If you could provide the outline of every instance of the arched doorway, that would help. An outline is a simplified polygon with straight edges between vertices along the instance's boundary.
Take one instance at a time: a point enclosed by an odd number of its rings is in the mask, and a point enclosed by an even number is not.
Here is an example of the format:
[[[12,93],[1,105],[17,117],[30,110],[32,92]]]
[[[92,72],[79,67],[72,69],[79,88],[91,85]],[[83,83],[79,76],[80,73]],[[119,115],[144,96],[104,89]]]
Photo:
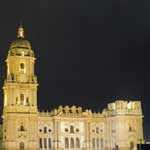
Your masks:
[[[22,141],[20,144],[20,150],[24,150],[24,143]]]
[[[134,150],[134,142],[131,141],[130,144],[130,150]]]

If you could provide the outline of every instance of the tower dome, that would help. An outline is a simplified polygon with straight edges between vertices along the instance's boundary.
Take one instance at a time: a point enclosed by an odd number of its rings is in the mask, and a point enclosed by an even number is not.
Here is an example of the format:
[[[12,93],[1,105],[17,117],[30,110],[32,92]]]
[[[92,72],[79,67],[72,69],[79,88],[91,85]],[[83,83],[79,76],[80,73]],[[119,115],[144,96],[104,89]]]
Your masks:
[[[31,46],[28,40],[26,40],[23,38],[17,38],[16,40],[12,41],[11,46],[10,44],[10,49],[20,48],[27,49],[31,49]]]
[[[18,29],[17,39],[12,41],[11,46],[10,44],[10,49],[9,54],[12,55],[22,55],[22,54],[26,56],[34,56],[34,53],[31,48],[30,42],[24,38],[24,30],[22,25],[20,25]]]
[[[29,41],[25,39],[24,38],[24,30],[22,25],[20,25],[18,29],[17,39],[13,41],[12,42],[10,46],[10,49],[18,48],[31,49],[31,46]]]

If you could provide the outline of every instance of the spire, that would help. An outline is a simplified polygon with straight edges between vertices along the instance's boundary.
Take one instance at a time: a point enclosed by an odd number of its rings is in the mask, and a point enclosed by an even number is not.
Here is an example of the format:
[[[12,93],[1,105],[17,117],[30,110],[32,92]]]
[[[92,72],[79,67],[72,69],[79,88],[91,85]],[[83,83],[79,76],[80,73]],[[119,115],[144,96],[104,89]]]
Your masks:
[[[18,31],[17,38],[24,38],[24,30],[22,25],[22,21],[19,26]]]

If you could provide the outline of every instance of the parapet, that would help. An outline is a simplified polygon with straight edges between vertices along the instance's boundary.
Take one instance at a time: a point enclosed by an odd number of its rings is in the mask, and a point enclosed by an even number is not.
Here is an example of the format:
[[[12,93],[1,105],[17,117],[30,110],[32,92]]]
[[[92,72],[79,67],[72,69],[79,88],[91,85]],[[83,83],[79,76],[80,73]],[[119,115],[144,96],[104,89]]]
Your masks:
[[[40,112],[40,116],[54,116],[69,117],[69,116],[76,117],[102,117],[102,114],[99,112],[92,112],[92,110],[90,109],[83,110],[83,108],[79,106],[80,107],[74,106],[76,105],[71,106],[71,107],[67,105],[68,106],[59,106],[59,107],[54,109],[50,112],[46,111],[48,112]]]
[[[109,115],[142,115],[141,101],[130,101],[130,102],[123,100],[116,100],[115,102],[111,103],[108,104],[107,107],[103,112],[104,115],[104,112],[106,116],[106,114]]]
[[[122,115],[129,115],[138,116],[142,116],[142,114],[141,101],[130,101],[130,102],[123,100],[116,100],[115,102],[107,104],[107,108],[103,109],[102,113],[98,112],[94,112],[90,109],[85,109],[84,111],[82,107],[78,107],[74,105],[70,107],[71,106],[60,106],[57,108],[56,108],[49,112],[39,112],[39,115],[45,117],[51,116],[66,117],[86,117],[97,118],[113,116]]]

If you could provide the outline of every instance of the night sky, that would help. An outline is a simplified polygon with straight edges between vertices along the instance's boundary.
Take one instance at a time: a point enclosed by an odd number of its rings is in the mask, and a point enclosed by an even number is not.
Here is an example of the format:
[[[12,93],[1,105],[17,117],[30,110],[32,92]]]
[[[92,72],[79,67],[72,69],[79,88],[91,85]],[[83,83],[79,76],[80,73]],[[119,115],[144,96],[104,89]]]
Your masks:
[[[108,102],[112,102],[117,99],[132,100],[141,100],[143,109],[144,119],[144,129],[146,138],[150,137],[150,116],[149,118],[150,110],[150,1],[146,0],[62,0],[6,0],[0,2],[0,87],[2,87],[4,78],[6,74],[5,60],[12,40],[16,39],[17,30],[20,21],[22,19],[26,38],[30,41],[36,56],[36,73],[38,77],[39,86],[38,93],[38,102],[39,110],[50,110],[61,105],[72,105],[83,106],[83,108],[90,108],[96,111],[102,111]],[[3,92],[0,88],[0,111],[2,114],[3,96]]]

